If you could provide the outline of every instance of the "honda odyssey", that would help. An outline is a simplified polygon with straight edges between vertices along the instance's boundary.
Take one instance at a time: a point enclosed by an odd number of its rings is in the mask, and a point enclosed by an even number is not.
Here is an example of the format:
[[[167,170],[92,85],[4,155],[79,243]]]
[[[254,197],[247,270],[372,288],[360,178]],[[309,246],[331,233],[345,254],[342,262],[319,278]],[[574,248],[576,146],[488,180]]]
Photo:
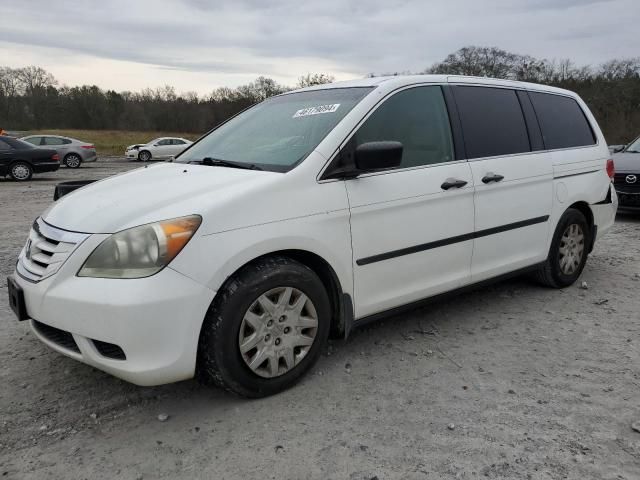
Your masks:
[[[138,385],[156,385],[197,376],[239,394],[254,397],[272,394],[291,385],[316,362],[329,335],[345,338],[352,328],[440,295],[511,275],[532,272],[543,284],[557,289],[572,285],[580,275],[594,244],[613,223],[618,201],[611,182],[615,172],[605,140],[592,114],[576,93],[540,85],[468,77],[423,75],[374,78],[312,87],[269,98],[220,125],[185,150],[175,161],[152,165],[88,185],[57,200],[35,222],[8,283],[11,304],[19,319],[29,321],[36,336],[50,348]]]

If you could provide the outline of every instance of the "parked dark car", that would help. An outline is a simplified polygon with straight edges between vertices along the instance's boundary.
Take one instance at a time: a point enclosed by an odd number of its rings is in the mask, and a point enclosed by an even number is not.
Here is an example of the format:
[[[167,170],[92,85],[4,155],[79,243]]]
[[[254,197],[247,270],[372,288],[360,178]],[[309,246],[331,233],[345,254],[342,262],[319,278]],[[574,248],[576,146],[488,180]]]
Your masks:
[[[37,148],[30,144],[21,140],[5,136],[0,136],[0,176],[10,176],[14,181],[26,181],[31,179],[33,173],[49,172],[58,170],[60,166],[59,156],[55,150]]]
[[[614,180],[614,184],[619,201],[619,211],[640,212],[640,136],[624,148],[621,152],[613,155],[616,173]]]

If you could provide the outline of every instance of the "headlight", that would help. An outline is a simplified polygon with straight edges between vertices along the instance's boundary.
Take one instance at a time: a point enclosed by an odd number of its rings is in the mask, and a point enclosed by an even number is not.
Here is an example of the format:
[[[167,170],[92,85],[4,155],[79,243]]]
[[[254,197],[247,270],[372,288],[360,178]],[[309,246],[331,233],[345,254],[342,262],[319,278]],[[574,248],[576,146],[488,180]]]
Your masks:
[[[144,225],[121,231],[112,235],[106,239],[91,253],[78,273],[82,277],[115,278],[139,278],[151,276],[158,272],[172,261],[192,237],[201,223],[201,216],[193,215]]]

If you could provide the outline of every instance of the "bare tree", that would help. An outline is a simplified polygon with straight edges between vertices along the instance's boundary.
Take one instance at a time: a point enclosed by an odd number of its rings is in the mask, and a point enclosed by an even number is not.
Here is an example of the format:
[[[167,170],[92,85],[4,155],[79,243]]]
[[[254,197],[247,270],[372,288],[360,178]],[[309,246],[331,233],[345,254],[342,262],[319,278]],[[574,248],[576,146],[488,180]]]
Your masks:
[[[308,74],[299,77],[297,86],[300,88],[310,87],[311,86],[332,83],[335,81],[335,77],[329,74],[321,73],[314,73],[316,74],[306,73]]]

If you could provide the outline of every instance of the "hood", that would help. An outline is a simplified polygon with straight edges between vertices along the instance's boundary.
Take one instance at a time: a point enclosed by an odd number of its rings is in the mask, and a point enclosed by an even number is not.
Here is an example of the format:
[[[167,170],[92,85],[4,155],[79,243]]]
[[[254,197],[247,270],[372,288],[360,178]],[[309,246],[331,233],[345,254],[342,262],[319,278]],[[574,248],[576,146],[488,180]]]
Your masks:
[[[138,148],[147,144],[134,144],[126,147],[126,150],[130,150],[136,148]]]
[[[616,172],[625,173],[636,173],[640,172],[640,153],[626,153],[622,152],[624,153],[613,154],[612,159],[613,157]]]
[[[224,202],[256,186],[272,182],[281,177],[279,173],[231,168],[169,163],[163,163],[134,170],[93,183],[74,191],[55,202],[41,216],[46,222],[56,227],[72,231],[88,233],[111,233],[142,224],[192,214],[200,214],[213,204]]]

